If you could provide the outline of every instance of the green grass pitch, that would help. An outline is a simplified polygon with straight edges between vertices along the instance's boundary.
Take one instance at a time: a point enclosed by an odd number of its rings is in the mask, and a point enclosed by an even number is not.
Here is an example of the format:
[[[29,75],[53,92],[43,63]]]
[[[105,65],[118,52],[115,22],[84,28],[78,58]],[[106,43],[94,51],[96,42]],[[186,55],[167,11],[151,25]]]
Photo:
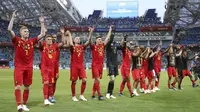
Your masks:
[[[57,86],[57,90],[55,96],[57,103],[53,106],[45,107],[43,104],[43,99],[41,77],[39,70],[34,70],[33,82],[30,93],[29,100],[27,105],[30,109],[30,112],[79,112],[77,111],[84,112],[199,112],[200,102],[200,87],[192,88],[191,83],[188,77],[184,78],[183,85],[184,90],[180,91],[168,91],[167,86],[167,76],[166,72],[161,72],[161,82],[160,87],[161,91],[151,94],[141,94],[141,96],[137,97],[130,98],[127,88],[125,88],[124,92],[124,96],[120,97],[118,95],[119,90],[121,81],[122,80],[121,75],[117,76],[115,84],[114,95],[117,96],[117,99],[107,99],[103,101],[93,100],[91,98],[91,94],[93,82],[91,78],[91,71],[87,71],[87,75],[88,79],[87,85],[85,93],[85,96],[88,100],[88,102],[81,102],[83,101],[76,102],[72,102],[71,97],[71,91],[70,87],[71,83],[69,80],[69,70],[60,70],[60,75]],[[17,112],[16,105],[14,97],[13,74],[13,69],[1,69],[0,72],[0,112]],[[101,83],[101,93],[105,96],[109,79],[106,74],[106,72],[104,72],[103,80],[102,78]],[[78,82],[76,88],[77,97],[79,97],[80,91],[80,86],[81,82]]]

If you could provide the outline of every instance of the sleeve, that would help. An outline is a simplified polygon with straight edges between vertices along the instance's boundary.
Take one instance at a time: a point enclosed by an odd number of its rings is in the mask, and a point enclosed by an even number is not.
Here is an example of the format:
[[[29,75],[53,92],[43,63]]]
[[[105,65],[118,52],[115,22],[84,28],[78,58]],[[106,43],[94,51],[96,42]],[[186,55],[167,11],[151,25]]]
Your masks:
[[[19,40],[20,38],[16,36],[12,39],[12,42],[14,45],[15,46]]]
[[[95,49],[94,48],[94,44],[90,45],[91,50]]]
[[[70,52],[72,53],[74,48],[72,45],[70,48]]]
[[[59,46],[58,45],[60,44],[56,43],[55,45],[55,49],[58,50],[59,50]]]
[[[35,38],[31,38],[31,43],[32,41],[34,45],[37,44],[38,38],[38,37],[33,37]]]
[[[40,46],[39,44],[39,50],[42,51],[43,49],[43,47],[45,43],[43,41]]]

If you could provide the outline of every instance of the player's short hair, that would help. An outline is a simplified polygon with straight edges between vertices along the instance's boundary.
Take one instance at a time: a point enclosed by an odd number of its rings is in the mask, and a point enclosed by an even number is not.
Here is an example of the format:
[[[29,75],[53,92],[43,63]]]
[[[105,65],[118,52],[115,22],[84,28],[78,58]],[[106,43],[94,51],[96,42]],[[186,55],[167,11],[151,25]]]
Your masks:
[[[53,36],[52,34],[52,38],[57,38],[57,35],[55,33]]]
[[[48,38],[52,38],[54,36],[50,35],[46,35],[45,38],[45,39]]]
[[[103,36],[101,35],[99,36],[97,36],[96,39],[101,38],[103,38]]]
[[[20,32],[24,29],[28,29],[28,27],[27,27],[23,25],[22,27],[21,25]]]

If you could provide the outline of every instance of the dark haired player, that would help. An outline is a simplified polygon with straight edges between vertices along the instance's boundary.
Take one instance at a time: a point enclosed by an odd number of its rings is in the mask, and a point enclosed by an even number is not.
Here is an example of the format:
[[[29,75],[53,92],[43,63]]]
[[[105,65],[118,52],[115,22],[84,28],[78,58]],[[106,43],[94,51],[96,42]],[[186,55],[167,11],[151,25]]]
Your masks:
[[[69,40],[71,40],[70,43],[71,60],[70,73],[70,80],[72,81],[71,83],[72,99],[74,101],[79,101],[76,97],[75,86],[76,88],[76,83],[78,79],[82,80],[81,89],[81,91],[79,99],[83,101],[87,101],[87,100],[84,96],[84,94],[83,96],[86,86],[86,77],[87,79],[86,72],[84,66],[84,52],[87,47],[88,47],[91,42],[92,32],[93,34],[93,28],[89,28],[89,34],[88,38],[89,37],[87,42],[86,43],[81,45],[80,42],[80,37],[75,37],[72,43],[72,39]]]
[[[102,77],[103,69],[104,57],[104,53],[105,47],[108,43],[109,42],[112,30],[112,26],[110,26],[109,31],[105,40],[106,41],[102,41],[102,36],[100,36],[96,37],[96,43],[90,46],[92,51],[92,77],[94,80],[92,95],[92,99],[96,99],[95,97],[95,93],[97,90],[98,95],[98,99],[101,100],[103,100],[104,99],[100,92],[100,80]]]
[[[127,36],[128,38],[127,34],[121,42],[122,52],[122,63],[121,68],[122,82],[121,81],[119,96],[120,96],[124,95],[122,93],[124,89],[126,82],[127,84],[127,85],[130,95],[132,94],[130,79],[130,67],[131,55],[130,44],[131,43],[127,42]]]

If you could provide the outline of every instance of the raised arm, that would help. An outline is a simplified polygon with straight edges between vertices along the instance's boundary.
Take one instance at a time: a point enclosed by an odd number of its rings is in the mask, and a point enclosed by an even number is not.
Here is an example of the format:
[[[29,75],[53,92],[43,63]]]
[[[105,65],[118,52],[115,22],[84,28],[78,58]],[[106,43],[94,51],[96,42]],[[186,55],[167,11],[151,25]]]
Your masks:
[[[148,49],[147,48],[141,53],[141,57],[144,58],[145,57],[145,53],[146,53]]]
[[[140,48],[135,48],[138,50],[136,52],[132,53],[132,56],[138,56],[140,54],[141,50]]]
[[[94,28],[89,28],[89,31],[88,40],[84,45],[85,48],[89,46],[88,45],[91,43],[92,35],[92,34],[94,30]]]
[[[158,55],[158,51],[152,52],[154,51],[151,51],[151,55],[148,57],[150,58],[154,57],[157,53]]]
[[[69,48],[70,47],[74,46],[72,39],[72,37],[70,31],[67,30],[65,33],[65,34],[67,37],[67,43],[65,47]]]
[[[14,22],[16,15],[16,10],[15,10],[12,15],[12,17],[9,23],[8,27],[8,31],[10,35],[11,39],[12,41],[15,36],[15,34],[13,30],[12,31]]]
[[[38,40],[39,40],[44,37],[47,30],[46,29],[44,23],[44,16],[40,16],[42,17],[39,17],[39,19],[41,26],[41,31],[39,35],[38,36]]]
[[[59,48],[63,46],[66,42],[65,41],[65,36],[64,32],[65,34],[64,28],[62,28],[60,29],[61,35],[61,43],[58,44],[58,46]]]
[[[107,45],[110,40],[111,35],[112,31],[112,27],[114,26],[110,26],[109,29],[109,31],[106,38],[104,42],[105,45]]]
[[[124,48],[126,47],[127,39],[128,35],[125,35],[120,44],[121,44],[121,47]]]
[[[182,52],[182,51],[182,50],[178,52],[180,53],[176,53],[176,57],[177,57],[181,56]]]

